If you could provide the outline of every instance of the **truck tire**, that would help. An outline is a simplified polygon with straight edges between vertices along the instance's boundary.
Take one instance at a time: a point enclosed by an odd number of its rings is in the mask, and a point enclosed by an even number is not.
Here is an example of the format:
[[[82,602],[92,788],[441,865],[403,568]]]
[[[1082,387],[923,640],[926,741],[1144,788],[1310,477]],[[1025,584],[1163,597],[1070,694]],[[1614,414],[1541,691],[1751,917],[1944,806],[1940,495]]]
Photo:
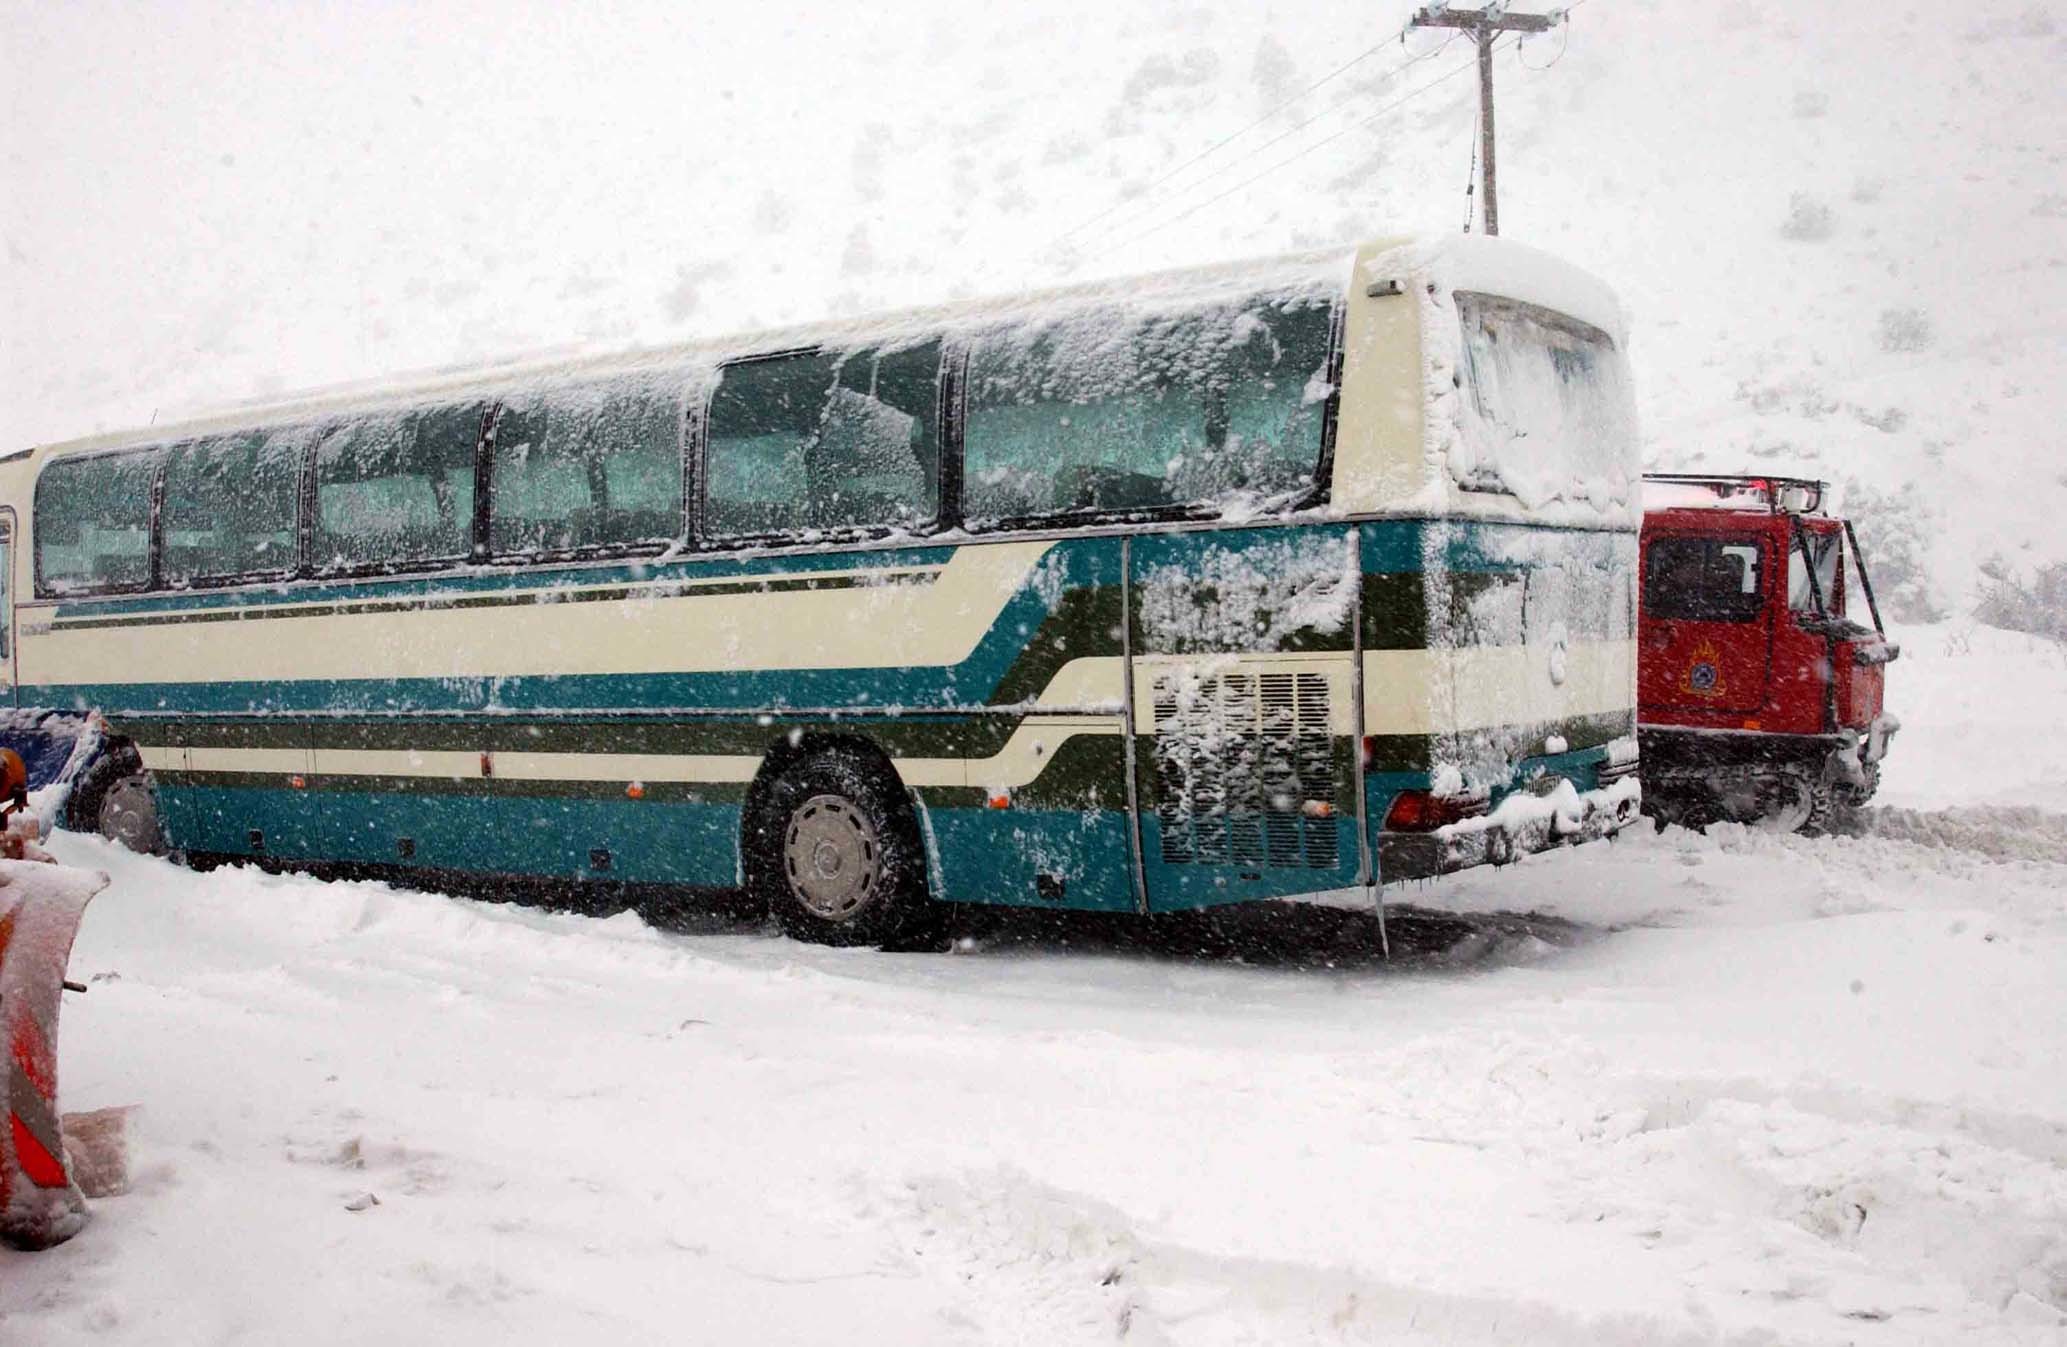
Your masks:
[[[1827,831],[1835,808],[1832,786],[1827,780],[1797,772],[1790,772],[1773,779],[1758,826],[1770,831],[1796,833],[1806,836],[1821,836]]]

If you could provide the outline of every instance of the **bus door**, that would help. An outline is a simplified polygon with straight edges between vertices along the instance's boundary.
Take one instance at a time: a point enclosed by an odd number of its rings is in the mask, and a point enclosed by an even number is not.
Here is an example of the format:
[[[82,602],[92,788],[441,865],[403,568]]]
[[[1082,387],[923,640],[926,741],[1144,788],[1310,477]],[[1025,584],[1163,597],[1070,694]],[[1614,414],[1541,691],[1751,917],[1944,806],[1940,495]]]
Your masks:
[[[1775,559],[1770,537],[1748,529],[1741,533],[1666,534],[1644,538],[1639,702],[1644,708],[1696,712],[1754,712],[1767,700],[1773,620],[1768,599]]]
[[[1339,889],[1358,883],[1353,654],[1359,574],[1352,527],[1304,526],[1169,533],[1131,538],[1128,563],[1128,644],[1136,813],[1146,908],[1154,911]]]

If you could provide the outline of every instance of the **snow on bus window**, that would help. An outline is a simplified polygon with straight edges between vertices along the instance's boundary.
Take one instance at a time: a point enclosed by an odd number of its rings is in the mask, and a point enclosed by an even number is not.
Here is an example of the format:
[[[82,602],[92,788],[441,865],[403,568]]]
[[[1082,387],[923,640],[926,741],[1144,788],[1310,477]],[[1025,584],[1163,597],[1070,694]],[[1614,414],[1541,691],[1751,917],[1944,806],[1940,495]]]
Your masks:
[[[707,529],[717,537],[736,537],[858,528],[917,528],[937,519],[940,501],[939,342],[915,346],[807,353],[737,362],[724,367],[708,413],[706,463]]]
[[[40,590],[53,595],[142,588],[150,579],[150,514],[153,478],[163,457],[162,449],[54,460],[45,467],[35,489],[34,534]]]
[[[990,333],[976,340],[970,358],[965,429],[964,513],[973,522],[1200,507],[1239,518],[1303,493],[1315,480],[1322,444],[1332,320],[1331,301],[1312,297],[1249,298],[1173,312],[1097,309]]]
[[[1632,499],[1635,426],[1625,362],[1607,335],[1584,324],[1518,303],[1475,294],[1458,294],[1457,307],[1464,334],[1460,375],[1466,395],[1460,408],[1460,433],[1449,449],[1450,465],[1455,482],[1466,489],[1507,492],[1532,509],[1556,500],[1584,500],[1600,509]]]
[[[619,382],[537,392],[505,403],[495,419],[491,496],[490,546],[498,554],[663,542],[677,538],[682,528],[681,402],[675,389]]]
[[[1282,529],[1261,542],[1245,532],[1208,534],[1176,564],[1152,564],[1141,569],[1134,593],[1141,650],[1156,653],[1261,652],[1302,648],[1304,638],[1314,634],[1333,636],[1345,631],[1354,610],[1359,573],[1352,542],[1339,533]]]
[[[179,446],[168,460],[162,513],[162,580],[170,585],[291,572],[297,561],[297,527],[300,474],[313,427],[289,427],[240,433]]]
[[[327,430],[316,451],[315,564],[320,568],[339,568],[465,558],[472,548],[475,456],[485,406],[472,403],[406,414],[363,418]]]

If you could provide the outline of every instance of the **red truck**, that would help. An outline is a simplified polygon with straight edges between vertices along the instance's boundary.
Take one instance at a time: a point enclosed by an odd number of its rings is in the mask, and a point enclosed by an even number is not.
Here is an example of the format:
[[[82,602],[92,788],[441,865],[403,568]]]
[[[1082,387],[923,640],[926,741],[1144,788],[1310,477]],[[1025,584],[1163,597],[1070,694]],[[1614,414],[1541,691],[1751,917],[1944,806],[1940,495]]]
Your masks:
[[[1896,720],[1883,709],[1885,669],[1900,651],[1886,636],[1852,525],[1824,512],[1825,484],[1797,478],[1660,474],[1646,477],[1640,565],[1639,730],[1645,812],[1659,822],[1695,827],[1726,819],[1812,833],[1824,830],[1836,810],[1861,806],[1873,793]],[[1847,594],[1855,583],[1873,624],[1868,628],[1848,615]]]

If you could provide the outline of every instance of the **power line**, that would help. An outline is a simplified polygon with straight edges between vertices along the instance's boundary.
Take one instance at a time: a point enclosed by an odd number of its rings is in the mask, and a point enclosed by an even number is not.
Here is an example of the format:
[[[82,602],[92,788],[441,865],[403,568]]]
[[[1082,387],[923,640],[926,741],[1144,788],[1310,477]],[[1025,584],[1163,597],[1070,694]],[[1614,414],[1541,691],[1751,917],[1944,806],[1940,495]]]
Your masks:
[[[1464,193],[1465,211],[1462,232],[1470,234],[1474,218],[1475,192],[1477,173],[1477,153],[1479,130],[1475,113],[1466,186]]]
[[[1132,205],[1147,199],[1160,188],[1199,163],[1263,125],[1313,92],[1331,82],[1398,40],[1404,41],[1409,26],[1404,26],[1391,36],[1356,55],[1269,109],[1256,119],[1198,152],[1153,180],[1135,198],[1123,198],[1060,234],[1051,242],[1060,243]],[[1380,77],[1380,86],[1417,61],[1438,53],[1448,45],[1448,40],[1430,52],[1403,62]],[[1192,186],[1208,181],[1220,171],[1266,150],[1286,138],[1282,135],[1238,158]],[[1342,106],[1340,102],[1292,128],[1285,135],[1292,134]]]
[[[1475,62],[1458,66],[1390,101],[1365,118],[1327,136],[1218,194],[1194,205],[1179,214],[1140,232],[1128,236],[1112,246],[1095,253],[1094,257],[1103,257],[1154,235],[1181,222],[1202,210],[1242,191],[1283,168],[1323,148],[1346,135],[1371,125],[1392,111],[1433,88],[1475,68]]]
[[[1132,214],[1130,223],[1138,225],[1154,216],[1158,210],[1205,186],[1337,112],[1359,95],[1351,95],[1296,124],[1262,144],[1247,150],[1159,201],[1151,199],[1144,202],[1146,208]],[[1382,88],[1411,66],[1439,55],[1456,37],[1453,33],[1450,38],[1429,51],[1409,58],[1380,76],[1374,88]]]
[[[1564,12],[1565,16],[1564,22],[1560,24],[1560,45],[1557,51],[1548,62],[1541,66],[1530,65],[1518,50],[1518,62],[1525,69],[1535,73],[1546,71],[1560,62],[1563,58],[1569,45],[1570,31],[1571,27],[1569,17],[1570,9],[1576,9],[1585,0],[1580,0]]]

